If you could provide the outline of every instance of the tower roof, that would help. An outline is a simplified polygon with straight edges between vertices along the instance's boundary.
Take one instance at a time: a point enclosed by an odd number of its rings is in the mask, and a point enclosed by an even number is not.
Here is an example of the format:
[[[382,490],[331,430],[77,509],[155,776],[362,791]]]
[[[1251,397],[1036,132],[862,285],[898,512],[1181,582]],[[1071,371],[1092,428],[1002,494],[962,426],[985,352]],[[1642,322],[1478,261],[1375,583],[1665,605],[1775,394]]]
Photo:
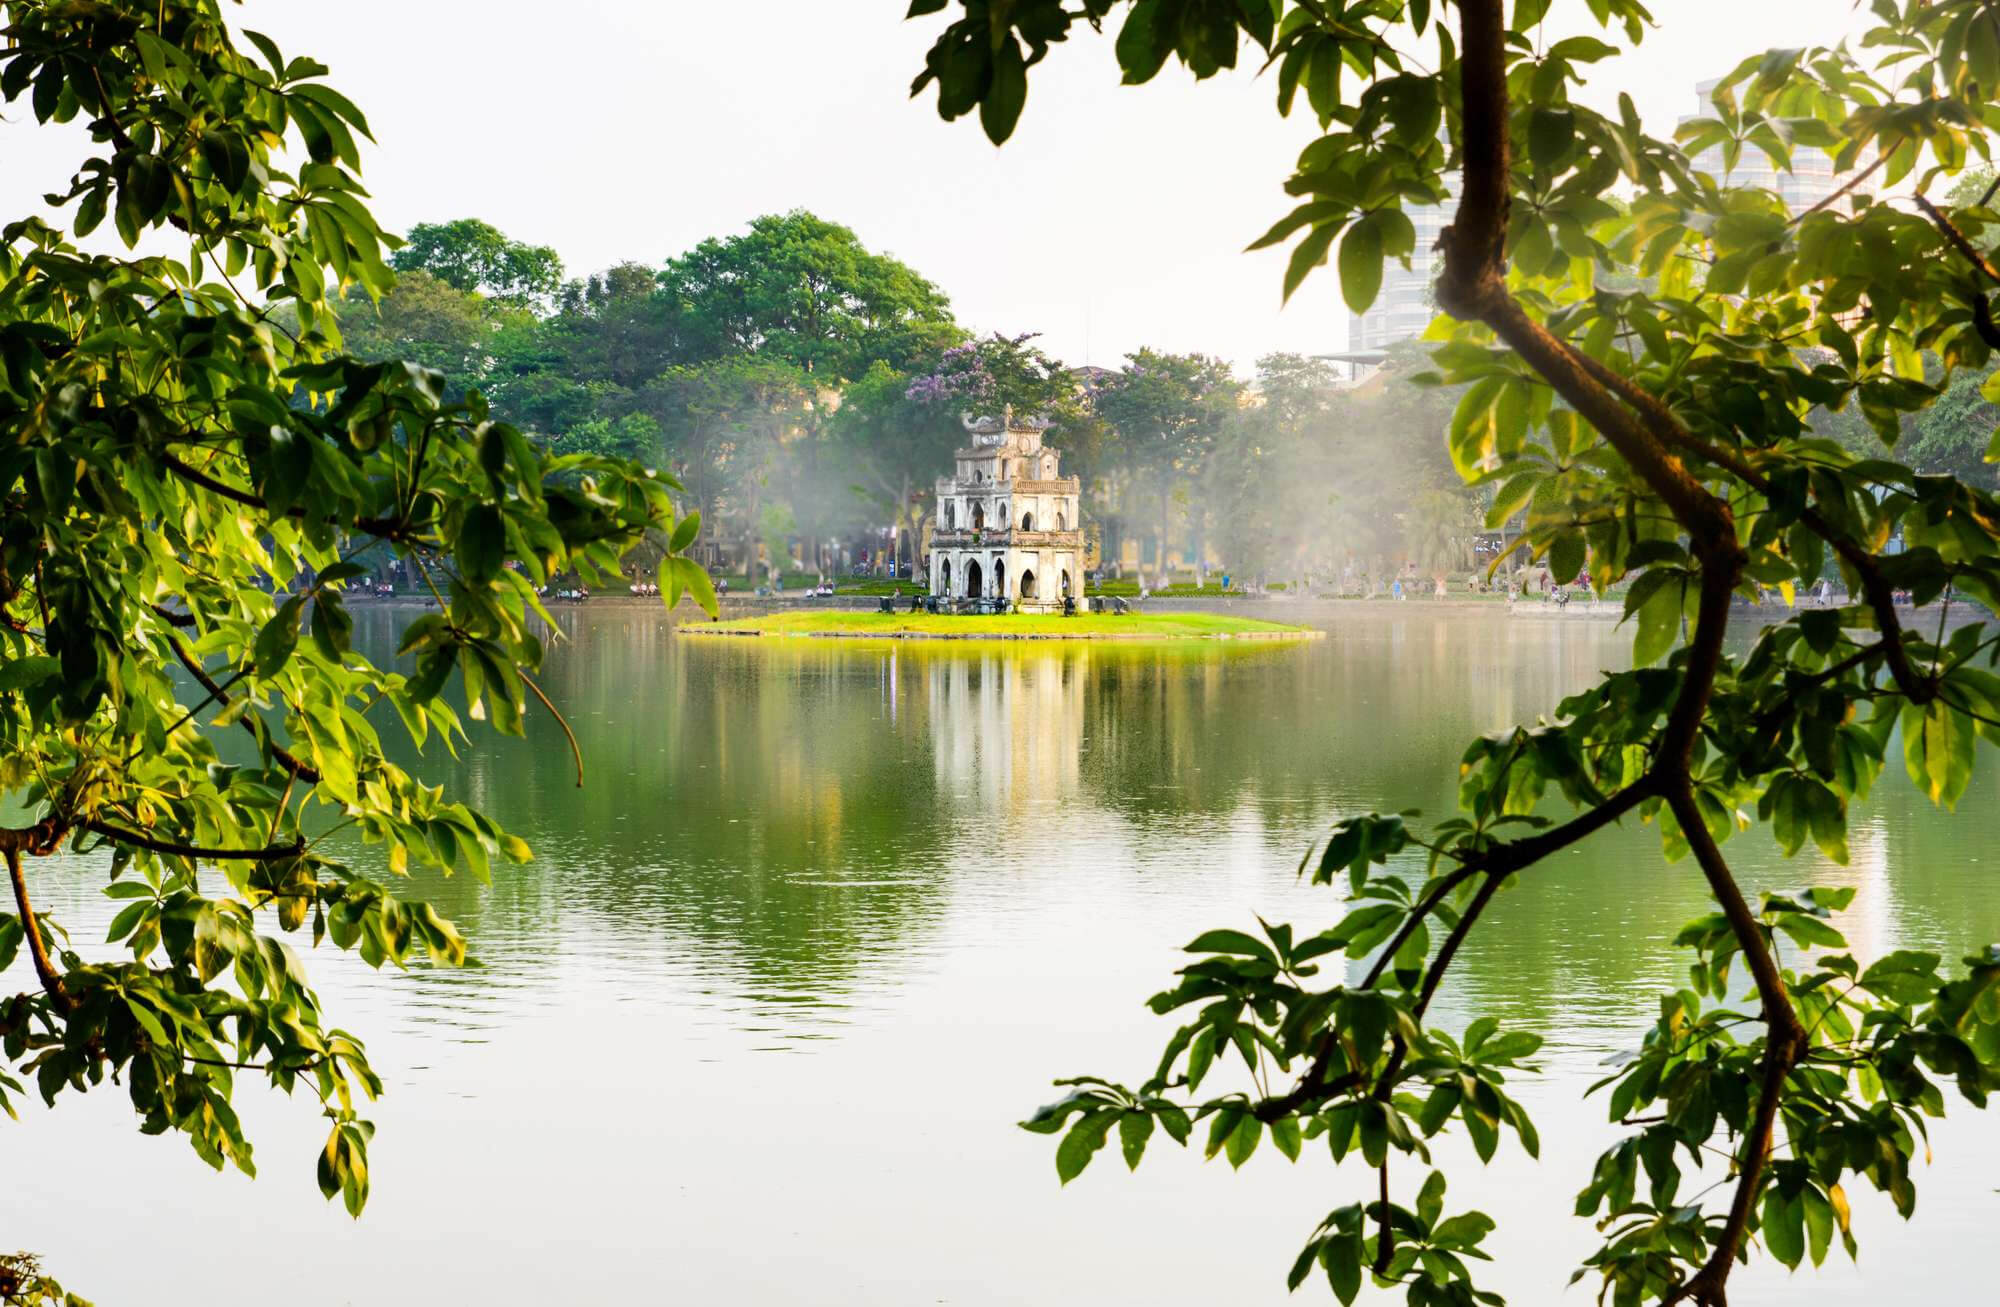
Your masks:
[[[1011,405],[1006,405],[1000,415],[975,416],[969,413],[961,415],[961,424],[971,437],[970,446],[973,451],[986,451],[1006,446],[1025,452],[1041,449],[1043,442],[1043,434],[1054,425],[1048,419],[1037,417],[1016,417]]]

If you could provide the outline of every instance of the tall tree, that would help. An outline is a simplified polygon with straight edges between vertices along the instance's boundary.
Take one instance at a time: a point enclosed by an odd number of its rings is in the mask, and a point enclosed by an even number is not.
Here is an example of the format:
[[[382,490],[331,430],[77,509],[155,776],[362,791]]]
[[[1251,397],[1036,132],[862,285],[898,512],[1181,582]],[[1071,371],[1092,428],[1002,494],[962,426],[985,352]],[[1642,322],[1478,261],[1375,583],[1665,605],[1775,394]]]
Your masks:
[[[756,352],[784,360],[831,388],[855,379],[877,360],[907,371],[927,350],[959,336],[943,292],[896,258],[867,250],[852,230],[801,210],[756,218],[743,235],[709,239],[667,264],[660,279],[664,290],[701,334],[703,353]]]
[[[1127,356],[1127,364],[1097,385],[1093,397],[1095,411],[1119,433],[1121,449],[1135,470],[1152,488],[1157,501],[1156,546],[1157,584],[1169,582],[1167,556],[1174,534],[1174,505],[1204,465],[1212,446],[1236,408],[1243,389],[1223,360],[1196,354],[1176,354],[1144,349]],[[1184,522],[1195,542],[1192,552],[1200,568],[1202,524],[1191,511]]]
[[[909,399],[912,378],[879,360],[843,392],[841,405],[828,424],[828,434],[839,457],[844,474],[857,478],[856,487],[867,499],[887,512],[895,537],[895,557],[904,575],[914,573],[922,523],[927,515],[922,503],[926,481],[948,468],[957,438],[932,410]]]
[[[1898,594],[2000,604],[2000,499],[1986,486],[1850,454],[1810,433],[1811,408],[1856,406],[1886,445],[1942,392],[1923,364],[1981,372],[2000,343],[1992,317],[1998,216],[1982,202],[1940,208],[1926,193],[1988,153],[2000,68],[1997,0],[1873,4],[1861,41],[1756,55],[1722,79],[1716,114],[1682,124],[1673,143],[1648,135],[1629,96],[1609,115],[1571,98],[1587,71],[1643,38],[1652,17],[1638,0],[1599,0],[1564,14],[1537,0],[1291,0],[1196,5],[1175,0],[917,0],[913,15],[953,11],[917,80],[948,119],[975,111],[994,142],[1009,137],[1025,104],[1028,73],[1072,34],[1122,14],[1114,52],[1128,84],[1150,81],[1172,57],[1203,79],[1246,60],[1275,71],[1281,113],[1303,104],[1320,126],[1287,187],[1300,201],[1258,244],[1291,243],[1287,295],[1333,255],[1350,309],[1375,301],[1386,258],[1409,258],[1416,238],[1404,204],[1444,202],[1451,171],[1461,198],[1438,242],[1437,306],[1456,324],[1436,354],[1441,380],[1462,387],[1444,443],[1464,481],[1495,488],[1488,521],[1525,514],[1525,548],[1600,588],[1630,573],[1635,665],[1572,695],[1544,722],[1471,741],[1457,767],[1460,814],[1424,829],[1404,815],[1351,815],[1331,829],[1313,878],[1346,884],[1350,911],[1327,931],[1208,931],[1154,1012],[1193,1011],[1138,1086],[1085,1077],[1028,1126],[1059,1134],[1058,1175],[1077,1175],[1115,1130],[1133,1166],[1158,1128],[1182,1143],[1204,1119],[1207,1149],[1240,1165],[1267,1135],[1290,1158],[1323,1135],[1336,1162],[1357,1153],[1371,1173],[1314,1231],[1289,1280],[1322,1271],[1344,1303],[1369,1279],[1420,1304],[1497,1303],[1471,1276],[1495,1222],[1482,1212],[1449,1213],[1426,1138],[1460,1128],[1483,1159],[1508,1135],[1535,1152],[1533,1123],[1507,1090],[1542,1042],[1487,1015],[1452,1034],[1428,1015],[1454,961],[1500,892],[1523,876],[1557,874],[1555,854],[1632,814],[1658,825],[1668,862],[1690,858],[1716,909],[1670,937],[1691,955],[1688,985],[1661,998],[1657,1023],[1604,1084],[1621,1139],[1601,1155],[1576,1207],[1604,1236],[1583,1267],[1615,1302],[1725,1307],[1732,1271],[1758,1247],[1791,1267],[1856,1242],[1845,1184],[1872,1183],[1907,1217],[1916,1205],[1911,1163],[1949,1082],[1978,1106],[2000,1083],[2000,948],[1953,963],[1910,949],[1859,962],[1830,921],[1854,891],[1824,887],[1747,895],[1721,848],[1759,817],[1787,855],[1810,841],[1845,862],[1849,805],[1867,792],[1897,736],[1911,779],[1945,807],[1968,791],[1980,738],[2000,743],[2000,636],[1985,622],[1907,624]],[[1830,151],[1839,188],[1795,215],[1774,192],[1720,189],[1690,156],[1710,146],[1790,171],[1797,146]],[[1743,658],[1728,654],[1734,595],[1813,582],[1831,557],[1855,602],[1761,629]],[[1683,1188],[1706,1152],[1728,1158],[1716,1196]],[[1909,203],[1848,199],[1869,181]],[[1608,290],[1599,271],[1639,274]]]
[[[477,295],[459,289],[420,270],[401,272],[388,292],[374,297],[357,285],[337,303],[337,311],[346,347],[357,357],[369,361],[408,360],[443,374],[450,393],[460,394],[484,380],[495,337],[504,317]]]
[[[861,383],[850,388],[832,430],[844,465],[860,469],[870,490],[898,508],[898,521],[908,525],[898,538],[913,569],[924,527],[934,509],[928,487],[953,468],[953,454],[966,440],[961,418],[970,415],[996,415],[1006,410],[1063,423],[1075,411],[1077,387],[1068,370],[1033,343],[1039,333],[994,334],[932,352],[922,372],[906,377],[879,363]]]
[[[440,224],[417,224],[410,232],[403,247],[392,255],[392,264],[400,271],[422,271],[461,291],[478,293],[518,307],[547,306],[563,283],[562,263],[554,249],[513,240],[490,224],[475,218],[463,218]]]
[[[744,571],[753,577],[757,546],[765,530],[764,509],[782,495],[782,464],[818,428],[819,391],[802,371],[780,359],[750,355],[730,355],[718,359],[670,368],[641,390],[637,403],[662,427],[665,451],[677,476],[706,520],[719,521],[725,513],[741,533]],[[773,478],[780,478],[780,495],[772,495]]]
[[[695,323],[691,323],[674,298],[660,291],[656,272],[642,265],[627,261],[565,289],[562,310],[547,325],[544,335],[552,350],[551,366],[568,377],[600,381],[633,392],[670,367],[713,357]]]
[[[407,888],[413,865],[486,877],[494,858],[526,859],[526,844],[393,762],[380,733],[404,731],[416,745],[462,737],[465,714],[516,735],[539,690],[534,584],[558,569],[615,575],[618,556],[653,528],[684,549],[697,522],[674,517],[667,480],[612,458],[548,456],[422,364],[365,362],[342,350],[333,302],[346,286],[381,296],[393,280],[356,174],[366,121],[309,57],[286,58],[267,37],[231,31],[216,0],[5,0],[0,94],[39,124],[88,123],[58,135],[84,154],[70,188],[50,201],[78,239],[111,218],[113,237],[88,254],[39,217],[11,223],[0,236],[0,791],[8,816],[0,834],[13,911],[0,913],[0,971],[25,951],[29,988],[0,1005],[0,1103],[19,1093],[25,1076],[51,1105],[114,1080],[146,1133],[180,1132],[210,1165],[254,1169],[233,1096],[244,1078],[311,1095],[330,1121],[318,1184],[358,1215],[369,1192],[367,1102],[382,1089],[358,1038],[342,1029],[311,986],[299,952],[325,942],[376,966],[426,955],[448,966],[466,954],[457,930]],[[439,605],[405,632],[406,672],[379,666],[353,647],[342,589],[383,552],[428,578]],[[39,904],[41,858],[89,851],[120,910],[109,933],[121,956],[87,959]],[[670,592],[707,587],[701,570],[676,557],[663,566]],[[246,761],[223,762],[224,732],[252,744]],[[171,256],[132,254],[172,231]],[[334,829],[361,835],[351,846],[323,842]]]
[[[1236,576],[1299,575],[1306,569],[1323,538],[1333,479],[1326,473],[1337,438],[1332,417],[1339,407],[1334,370],[1326,362],[1280,353],[1258,360],[1251,401],[1240,407],[1224,424],[1202,481],[1204,498],[1211,510],[1216,542]]]

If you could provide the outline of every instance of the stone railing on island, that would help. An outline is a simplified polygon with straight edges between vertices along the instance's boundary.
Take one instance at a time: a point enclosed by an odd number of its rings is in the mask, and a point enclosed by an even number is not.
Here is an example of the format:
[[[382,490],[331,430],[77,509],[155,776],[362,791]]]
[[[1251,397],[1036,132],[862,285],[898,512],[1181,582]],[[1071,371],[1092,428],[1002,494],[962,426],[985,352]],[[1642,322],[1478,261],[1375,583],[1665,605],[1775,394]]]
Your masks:
[[[1080,530],[1046,531],[1011,528],[938,530],[933,532],[930,543],[933,548],[991,548],[996,549],[1021,548],[1066,547],[1081,550],[1083,546],[1083,534]]]
[[[953,478],[939,478],[936,490],[941,497],[956,494],[1003,498],[1015,495],[1081,495],[1080,477],[1073,476],[1051,480],[1034,480],[1019,478],[1000,481],[987,481]]]

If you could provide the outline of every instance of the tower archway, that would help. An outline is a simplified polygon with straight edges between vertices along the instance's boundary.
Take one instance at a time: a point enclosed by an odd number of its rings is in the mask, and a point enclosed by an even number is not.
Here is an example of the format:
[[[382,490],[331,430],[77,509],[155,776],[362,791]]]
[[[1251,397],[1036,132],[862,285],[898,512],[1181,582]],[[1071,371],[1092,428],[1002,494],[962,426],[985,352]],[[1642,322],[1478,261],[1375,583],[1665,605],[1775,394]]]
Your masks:
[[[966,597],[978,598],[983,594],[981,566],[977,560],[968,560],[965,565],[964,576],[964,593]]]
[[[1024,599],[1036,599],[1036,578],[1034,572],[1030,569],[1023,569],[1020,580],[1020,596]]]
[[[952,594],[952,569],[950,560],[946,557],[940,564],[939,582],[935,592],[947,596]]]
[[[973,530],[982,530],[985,525],[985,509],[983,503],[975,503],[972,509],[971,526]]]
[[[1024,512],[1021,519],[1020,528],[1023,531],[1033,531],[1033,515],[1031,511],[1029,512]]]

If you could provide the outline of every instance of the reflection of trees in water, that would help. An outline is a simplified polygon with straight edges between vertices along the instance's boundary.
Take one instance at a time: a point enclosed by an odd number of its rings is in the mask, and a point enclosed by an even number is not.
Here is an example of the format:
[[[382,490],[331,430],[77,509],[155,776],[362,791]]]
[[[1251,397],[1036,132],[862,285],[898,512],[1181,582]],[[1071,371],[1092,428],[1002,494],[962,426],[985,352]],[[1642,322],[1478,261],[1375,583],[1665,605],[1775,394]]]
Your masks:
[[[464,761],[423,765],[528,837],[540,855],[529,868],[498,868],[491,890],[455,881],[427,886],[489,959],[570,957],[640,975],[681,974],[741,999],[830,998],[904,974],[937,935],[939,923],[989,871],[1058,878],[1117,875],[1115,855],[1145,849],[1195,894],[1221,858],[1246,856],[1284,878],[1310,839],[1345,812],[1422,803],[1430,820],[1450,812],[1456,757],[1473,734],[1530,720],[1626,657],[1627,634],[1606,622],[1457,613],[1368,614],[1332,607],[1327,639],[1303,646],[678,641],[651,609],[566,609],[543,683],[571,718],[587,756],[589,784],[576,790],[565,741],[544,714],[531,714],[526,744],[479,735]],[[1648,1018],[1652,989],[1680,983],[1680,961],[1646,943],[1708,906],[1697,873],[1661,860],[1656,832],[1633,821],[1540,869],[1495,904],[1495,930],[1473,941],[1444,1001],[1469,996],[1547,1032],[1589,1045]],[[1969,795],[1956,821],[1938,821],[1907,783],[1895,748],[1887,775],[1855,828],[1852,866],[1781,859],[1761,826],[1730,842],[1750,884],[1778,889],[1809,880],[1861,890],[1844,926],[1863,955],[1911,944],[1956,955],[2000,936],[2000,896],[1982,891],[1996,812]],[[363,647],[387,652],[404,614],[370,610],[358,622]],[[1298,912],[1301,927],[1338,918],[1337,890]]]
[[[1685,983],[1686,958],[1665,947],[1681,922],[1714,909],[1692,863],[1665,864],[1655,829],[1628,819],[1626,830],[1606,832],[1533,874],[1495,903],[1488,939],[1468,942],[1461,974],[1446,990],[1444,1006],[1506,1013],[1572,1045],[1599,1048],[1621,1043],[1654,1015],[1654,992]],[[1734,835],[1725,847],[1750,894],[1813,885],[1854,888],[1857,897],[1833,922],[1863,963],[1900,947],[1932,949],[1953,960],[2000,937],[2000,897],[1992,880],[2000,869],[1988,853],[2000,831],[2000,813],[1969,794],[1956,816],[1945,817],[1916,792],[1903,772],[1899,744],[1892,744],[1889,766],[1850,826],[1850,860],[1844,867],[1807,848],[1793,859],[1783,857],[1766,825]]]
[[[1471,737],[1551,708],[1566,690],[1583,684],[1618,651],[1604,624],[1508,622],[1490,614],[1387,617],[1327,606],[1329,638],[1304,647],[1264,647],[1179,668],[1169,652],[1147,661],[1118,660],[1096,670],[1086,696],[1087,787],[1136,821],[1151,815],[1221,814],[1247,803],[1264,815],[1271,830],[1296,830],[1302,804],[1317,819],[1369,808],[1421,805],[1433,816],[1451,809],[1457,759]]]
[[[1949,962],[2000,940],[2000,802],[2000,781],[1988,773],[1978,773],[1954,814],[1946,816],[1917,791],[1905,774],[1900,736],[1891,741],[1884,776],[1862,810],[1853,840],[1857,859],[1862,841],[1879,842],[1883,860],[1893,875],[1884,879],[1887,927],[1896,946],[1940,951]]]
[[[487,956],[530,950],[692,972],[771,999],[838,993],[864,958],[902,954],[938,911],[936,864],[926,829],[935,808],[928,779],[907,764],[926,755],[921,718],[898,713],[893,682],[881,657],[805,644],[754,650],[677,642],[657,611],[619,609],[555,614],[566,638],[552,649],[541,684],[570,719],[586,758],[586,785],[579,791],[562,733],[546,715],[531,712],[526,743],[475,735],[475,748],[458,764],[424,761],[425,773],[469,795],[536,847],[537,861],[523,868],[498,867],[490,890],[456,880],[426,884],[425,890],[472,932],[475,950]],[[357,630],[366,648],[387,653],[399,614],[376,611]]]

